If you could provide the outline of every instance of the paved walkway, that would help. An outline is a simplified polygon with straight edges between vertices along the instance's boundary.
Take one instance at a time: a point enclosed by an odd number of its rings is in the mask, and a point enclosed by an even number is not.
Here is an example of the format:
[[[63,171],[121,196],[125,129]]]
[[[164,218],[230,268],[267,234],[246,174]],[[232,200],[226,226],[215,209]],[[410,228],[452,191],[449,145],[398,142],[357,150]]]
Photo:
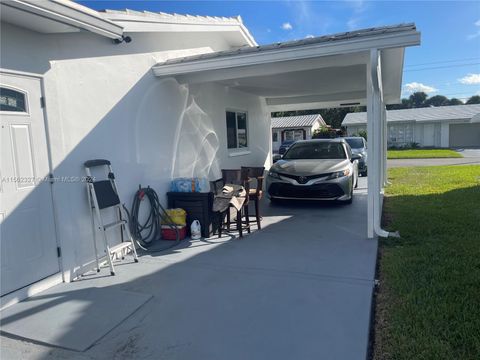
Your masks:
[[[378,241],[366,239],[366,180],[362,177],[352,205],[306,205],[296,204],[264,206],[264,228],[241,239],[227,238],[185,242],[184,246],[164,255],[155,254],[141,257],[140,263],[118,266],[118,275],[114,277],[95,275],[82,281],[86,286],[121,289],[154,295],[152,299],[131,316],[85,352],[79,353],[2,337],[2,358],[7,359],[134,359],[207,359],[212,360],[301,359],[365,359],[367,353],[372,295]]]
[[[402,167],[425,166],[434,166],[457,165],[480,165],[480,156],[478,157],[470,156],[472,157],[456,158],[446,158],[424,159],[393,159],[387,160],[387,167]]]

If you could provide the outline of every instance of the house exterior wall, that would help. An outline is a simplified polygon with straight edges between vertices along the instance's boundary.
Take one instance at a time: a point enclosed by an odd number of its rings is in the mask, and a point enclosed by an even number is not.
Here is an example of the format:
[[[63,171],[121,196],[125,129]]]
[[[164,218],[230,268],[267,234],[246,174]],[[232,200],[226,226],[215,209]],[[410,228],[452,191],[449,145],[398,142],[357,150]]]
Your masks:
[[[411,129],[411,136],[405,137],[407,140],[396,145],[407,144],[413,141],[423,147],[441,147],[445,148],[454,146],[458,146],[462,143],[462,139],[457,139],[454,144],[450,136],[450,132],[451,126],[455,126],[455,124],[469,124],[459,119],[457,120],[453,120],[437,122],[427,122],[423,123],[415,122],[402,122],[388,123],[387,128],[387,137],[389,140],[389,144],[393,144],[392,138],[397,134],[391,129],[396,128],[396,129],[401,128],[404,133],[407,129]],[[358,125],[351,125],[347,126],[347,134],[350,136],[356,134],[361,130],[365,130],[366,129],[365,125],[362,124]],[[466,137],[464,146],[471,146],[471,140]],[[480,138],[479,143],[477,146],[480,146]]]
[[[366,131],[366,124],[362,124],[364,125],[348,125],[347,128],[347,135],[350,136],[354,136],[352,135],[358,134],[359,131]]]
[[[85,32],[70,34],[44,35],[2,23],[1,32],[1,68],[43,75],[46,100],[46,111],[54,176],[84,176],[83,161],[101,157],[111,160],[118,184],[121,199],[129,206],[139,184],[153,187],[165,204],[165,193],[173,176],[205,176],[213,179],[220,176],[221,167],[235,168],[244,165],[262,165],[270,163],[270,118],[263,99],[213,84],[180,85],[173,79],[157,79],[150,70],[153,65],[168,58],[228,49],[228,44],[219,36],[202,33],[134,33],[130,44],[114,45],[111,40]],[[56,182],[53,186],[54,200],[57,211],[58,236],[62,249],[62,263],[66,282],[93,266],[94,258],[90,217],[84,183],[68,183]],[[236,109],[248,112],[249,149],[240,153],[227,152],[225,109]]]
[[[309,127],[303,127],[281,128],[276,128],[272,129],[272,138],[274,132],[277,133],[277,140],[276,142],[272,141],[272,149],[274,153],[277,153],[284,139],[282,137],[283,132],[287,130],[300,130],[304,132],[306,140],[311,139],[314,131],[319,128],[320,128],[320,124],[316,122],[313,126]]]
[[[278,153],[280,147],[282,142],[281,137],[281,129],[272,129],[272,149],[273,153]],[[276,137],[277,141],[273,141],[274,137],[274,134],[276,134]]]

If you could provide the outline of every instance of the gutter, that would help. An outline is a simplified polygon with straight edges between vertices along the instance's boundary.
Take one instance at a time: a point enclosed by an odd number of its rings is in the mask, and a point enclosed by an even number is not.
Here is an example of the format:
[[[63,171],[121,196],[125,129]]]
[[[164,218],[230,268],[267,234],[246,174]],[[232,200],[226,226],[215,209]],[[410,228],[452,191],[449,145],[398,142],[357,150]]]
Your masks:
[[[88,31],[112,39],[122,39],[123,32],[123,28],[117,24],[102,18],[96,11],[82,6],[73,2],[62,0],[45,1],[23,0],[10,0],[1,2],[1,6],[6,6],[47,19],[70,26]]]

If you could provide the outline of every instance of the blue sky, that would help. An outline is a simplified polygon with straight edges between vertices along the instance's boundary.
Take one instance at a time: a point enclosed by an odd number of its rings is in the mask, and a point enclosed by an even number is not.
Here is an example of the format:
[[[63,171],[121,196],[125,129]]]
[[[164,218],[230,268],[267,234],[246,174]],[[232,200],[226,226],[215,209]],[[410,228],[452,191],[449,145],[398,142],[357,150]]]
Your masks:
[[[243,21],[259,44],[297,39],[363,28],[407,22],[415,22],[422,35],[422,46],[407,49],[403,86],[404,97],[414,90],[422,90],[428,92],[430,96],[437,94],[464,99],[472,95],[480,94],[480,1],[293,1],[155,1],[100,1],[77,1],[94,9],[128,9],[170,12],[183,14],[221,16],[241,16]]]

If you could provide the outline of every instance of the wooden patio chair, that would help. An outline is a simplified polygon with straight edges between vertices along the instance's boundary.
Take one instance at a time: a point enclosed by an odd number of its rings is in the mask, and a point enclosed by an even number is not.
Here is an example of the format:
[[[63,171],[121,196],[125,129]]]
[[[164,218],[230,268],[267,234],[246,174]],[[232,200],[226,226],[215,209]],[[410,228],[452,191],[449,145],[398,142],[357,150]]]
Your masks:
[[[249,194],[250,189],[248,173],[246,170],[236,169],[222,169],[222,178],[212,182],[212,187],[215,194],[218,194],[226,184],[231,184],[242,185],[245,189],[246,192],[244,205],[240,211],[236,210],[236,229],[239,233],[240,237],[243,237],[243,230],[245,229],[249,233],[251,232],[248,212]],[[231,227],[231,210],[232,204],[226,212],[226,223],[227,231],[230,231]],[[218,227],[218,232],[220,238],[221,236],[223,225],[223,219],[224,215],[220,213],[220,219]],[[243,217],[245,217],[245,228],[243,225]]]
[[[256,179],[256,187],[253,188],[249,187],[249,200],[254,200],[255,210],[255,216],[257,224],[258,229],[261,229],[261,220],[262,218],[260,212],[260,201],[263,196],[263,183],[264,177],[265,167],[242,167],[242,171],[247,172],[249,179]]]

